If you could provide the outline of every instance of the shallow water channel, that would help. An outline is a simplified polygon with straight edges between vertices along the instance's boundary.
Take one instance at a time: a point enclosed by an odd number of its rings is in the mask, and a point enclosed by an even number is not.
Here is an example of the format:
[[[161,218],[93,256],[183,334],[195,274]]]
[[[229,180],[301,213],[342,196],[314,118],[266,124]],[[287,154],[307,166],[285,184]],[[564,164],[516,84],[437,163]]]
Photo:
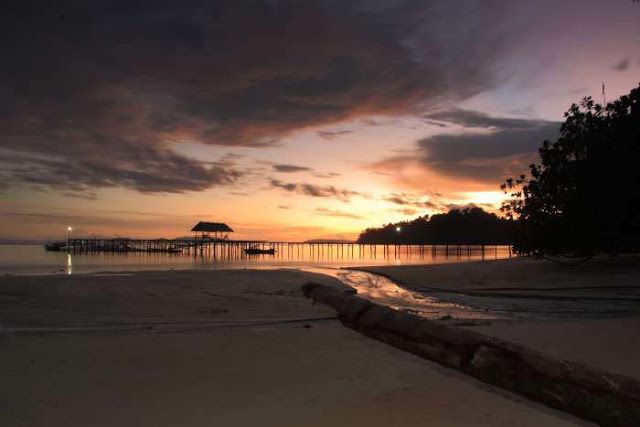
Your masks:
[[[409,290],[398,285],[392,280],[383,276],[363,271],[356,270],[329,268],[300,268],[301,271],[326,275],[337,278],[344,284],[357,290],[358,296],[392,308],[413,313],[424,318],[446,320],[482,320],[499,319],[505,317],[496,313],[483,309],[474,308],[466,304],[448,301]]]

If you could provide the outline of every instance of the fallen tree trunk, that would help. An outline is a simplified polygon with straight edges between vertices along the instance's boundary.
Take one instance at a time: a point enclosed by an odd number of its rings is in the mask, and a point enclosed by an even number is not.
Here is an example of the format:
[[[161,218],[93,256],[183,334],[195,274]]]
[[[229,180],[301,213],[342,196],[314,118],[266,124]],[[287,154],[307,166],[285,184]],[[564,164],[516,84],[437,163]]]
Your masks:
[[[472,331],[449,326],[408,313],[377,304],[354,295],[323,285],[310,282],[304,285],[302,290],[305,297],[330,306],[336,310],[341,321],[344,325],[365,335],[440,364],[463,372],[482,381],[522,395],[528,398],[604,426],[626,427],[640,425],[640,381],[633,378],[603,372],[575,362],[559,360],[533,350]]]

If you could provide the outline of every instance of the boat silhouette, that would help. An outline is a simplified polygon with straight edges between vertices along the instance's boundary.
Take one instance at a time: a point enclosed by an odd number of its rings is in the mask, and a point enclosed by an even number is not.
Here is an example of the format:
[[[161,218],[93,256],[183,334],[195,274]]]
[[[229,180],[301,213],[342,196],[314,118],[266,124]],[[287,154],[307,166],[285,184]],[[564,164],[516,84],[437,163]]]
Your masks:
[[[274,255],[276,251],[274,248],[267,249],[263,249],[255,247],[251,248],[248,248],[244,249],[245,254],[250,255],[267,254]]]

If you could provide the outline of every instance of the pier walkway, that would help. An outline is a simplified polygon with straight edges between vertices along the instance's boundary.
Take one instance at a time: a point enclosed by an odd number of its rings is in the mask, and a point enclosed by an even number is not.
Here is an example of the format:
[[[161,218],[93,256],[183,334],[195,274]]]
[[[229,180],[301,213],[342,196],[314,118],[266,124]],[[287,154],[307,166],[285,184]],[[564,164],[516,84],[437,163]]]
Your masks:
[[[358,254],[381,255],[388,255],[405,251],[419,252],[424,254],[467,255],[478,253],[492,255],[506,248],[511,256],[512,250],[510,246],[500,245],[444,244],[369,244],[353,242],[302,242],[246,240],[214,239],[210,238],[148,239],[120,238],[90,238],[68,238],[68,250],[72,252],[135,252],[196,254],[208,252],[219,252],[228,254],[243,253],[245,249],[253,248],[264,249],[273,249],[280,253],[296,254],[294,252],[330,252],[334,254],[357,256]]]

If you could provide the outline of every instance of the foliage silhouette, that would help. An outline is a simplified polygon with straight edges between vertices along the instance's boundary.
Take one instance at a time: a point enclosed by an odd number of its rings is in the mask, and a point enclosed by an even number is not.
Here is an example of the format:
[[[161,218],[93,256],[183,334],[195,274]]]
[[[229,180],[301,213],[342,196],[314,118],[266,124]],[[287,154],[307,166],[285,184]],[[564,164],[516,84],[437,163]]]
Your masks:
[[[489,213],[478,207],[471,207],[464,209],[453,209],[445,214],[437,214],[430,217],[428,215],[409,221],[388,224],[380,228],[370,228],[361,233],[357,241],[358,243],[377,244],[511,244],[511,222]]]
[[[554,254],[589,255],[601,252],[636,252],[640,247],[640,85],[628,94],[605,106],[595,103],[591,97],[584,98],[579,104],[573,104],[565,114],[565,121],[561,126],[559,139],[554,142],[545,141],[539,151],[541,164],[530,165],[530,177],[523,175],[515,179],[509,178],[501,187],[512,197],[500,208],[506,217],[515,221],[515,249],[519,252],[536,255]]]

